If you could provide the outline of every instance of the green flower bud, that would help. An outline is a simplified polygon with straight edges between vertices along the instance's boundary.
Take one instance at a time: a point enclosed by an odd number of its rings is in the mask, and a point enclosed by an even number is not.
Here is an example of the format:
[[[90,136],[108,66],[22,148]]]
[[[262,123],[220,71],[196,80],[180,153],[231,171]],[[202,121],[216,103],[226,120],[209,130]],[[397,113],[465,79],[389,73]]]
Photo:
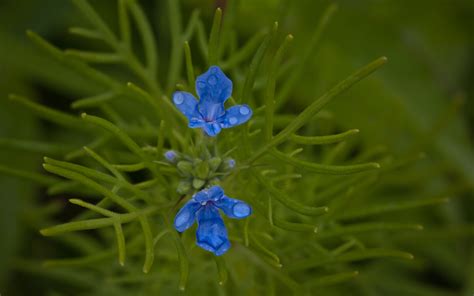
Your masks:
[[[195,165],[195,169],[194,171],[196,176],[201,179],[205,179],[208,177],[209,173],[209,166],[208,162],[204,161],[201,162]]]
[[[217,171],[222,162],[222,159],[218,157],[213,157],[208,161],[209,165],[210,168],[212,172],[213,172]]]
[[[191,176],[193,171],[193,166],[191,162],[187,161],[179,161],[177,164],[178,171],[182,174],[186,176]]]
[[[206,181],[201,179],[195,178],[194,177],[192,184],[193,187],[197,190],[201,189],[204,185],[205,185]]]
[[[184,194],[188,193],[191,190],[192,186],[190,181],[188,180],[181,180],[178,185],[177,190],[178,193],[180,194]]]

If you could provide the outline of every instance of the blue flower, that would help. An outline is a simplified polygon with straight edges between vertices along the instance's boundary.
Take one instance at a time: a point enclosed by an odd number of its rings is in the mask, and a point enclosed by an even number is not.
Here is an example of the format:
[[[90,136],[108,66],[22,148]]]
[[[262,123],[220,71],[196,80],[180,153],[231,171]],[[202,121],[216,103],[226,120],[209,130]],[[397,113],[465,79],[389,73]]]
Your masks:
[[[224,222],[219,213],[219,209],[223,211],[228,217],[236,219],[241,219],[250,215],[252,211],[251,207],[245,202],[225,196],[223,189],[219,186],[214,186],[198,192],[180,209],[175,218],[174,225],[177,231],[182,232],[191,227],[197,218],[198,226],[196,236],[198,246],[219,256],[225,253],[231,247],[228,237],[227,231],[225,227]]]
[[[177,157],[177,153],[176,152],[172,150],[169,150],[164,153],[164,156],[168,161],[173,162],[175,161]]]
[[[237,162],[233,159],[229,159],[228,161],[228,165],[230,169],[233,169],[235,167],[236,163]]]
[[[224,106],[225,101],[232,95],[232,81],[228,79],[218,66],[211,66],[207,72],[197,77],[196,82],[196,91],[199,97],[199,102],[191,93],[180,91],[173,93],[173,101],[176,106],[189,120],[189,127],[194,128],[201,128],[210,136],[215,136],[220,132],[222,128],[230,128],[244,123],[250,119],[252,115],[252,109],[247,105],[236,105],[227,109]]]

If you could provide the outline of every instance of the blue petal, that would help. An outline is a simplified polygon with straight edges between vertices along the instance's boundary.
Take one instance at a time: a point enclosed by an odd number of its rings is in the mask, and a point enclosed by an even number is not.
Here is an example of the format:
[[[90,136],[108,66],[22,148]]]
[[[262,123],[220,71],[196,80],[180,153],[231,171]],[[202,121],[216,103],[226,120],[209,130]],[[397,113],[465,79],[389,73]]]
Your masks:
[[[250,107],[247,105],[236,105],[227,109],[225,115],[218,119],[219,122],[223,128],[230,128],[244,123],[250,119],[252,115],[252,111]]]
[[[223,104],[231,95],[232,91],[232,81],[226,77],[226,76],[218,66],[211,66],[208,71],[197,77],[196,82],[196,91],[199,97],[200,101],[205,101],[216,104],[219,103]]]
[[[204,121],[209,122],[215,122],[217,118],[222,117],[225,113],[224,103],[214,103],[204,100],[201,99],[198,104],[197,107],[198,111],[202,117]]]
[[[216,255],[219,256],[225,253],[230,247],[230,243],[228,239],[227,231],[223,221],[219,214],[218,209],[211,205],[207,205],[209,206],[202,207],[198,214],[197,218],[198,222],[198,228],[196,234],[197,241],[197,245],[206,250],[212,252]]]
[[[222,188],[219,186],[212,186],[212,187],[200,191],[195,194],[194,194],[193,198],[196,202],[203,203],[209,201],[216,201],[223,197],[224,196],[224,192]]]
[[[180,232],[184,231],[193,225],[196,218],[196,212],[201,208],[201,204],[193,200],[190,200],[183,206],[177,214],[174,221],[174,225],[176,230]]]
[[[199,203],[203,203],[208,201],[210,200],[209,196],[207,192],[207,190],[201,190],[193,195],[192,199]]]
[[[210,199],[214,200],[215,201],[219,200],[224,196],[224,192],[222,188],[221,187],[216,185],[217,186],[213,186],[208,189],[207,188],[207,193]]]
[[[214,137],[218,134],[219,134],[222,128],[221,127],[219,123],[215,122],[209,122],[211,123],[206,123],[203,125],[203,129],[208,136]]]
[[[215,202],[215,206],[216,206],[222,210],[228,217],[237,219],[241,219],[247,217],[252,214],[252,209],[249,204],[246,203],[240,200],[235,199],[224,196],[224,197],[219,200],[220,201]]]
[[[173,94],[173,102],[178,109],[190,120],[197,117],[198,119],[201,117],[196,107],[198,103],[198,102],[195,97],[191,94],[187,92],[179,91],[178,91]]]

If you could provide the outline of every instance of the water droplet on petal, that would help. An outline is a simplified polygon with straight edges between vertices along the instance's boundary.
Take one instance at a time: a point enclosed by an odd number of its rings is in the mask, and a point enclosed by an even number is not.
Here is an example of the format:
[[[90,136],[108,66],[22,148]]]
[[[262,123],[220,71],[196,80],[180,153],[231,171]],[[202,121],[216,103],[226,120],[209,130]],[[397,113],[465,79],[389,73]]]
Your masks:
[[[217,83],[217,77],[213,75],[209,77],[207,81],[210,85],[216,85]]]
[[[248,108],[244,106],[242,107],[240,107],[239,111],[242,115],[246,115],[250,113],[250,112],[249,108]]]
[[[174,95],[173,100],[175,104],[179,105],[183,103],[184,102],[184,98],[182,94],[180,93],[178,93]]]
[[[250,211],[250,207],[247,204],[243,203],[237,203],[233,208],[233,212],[235,216],[240,217],[245,217],[249,215],[251,210]]]
[[[235,117],[230,117],[229,119],[229,123],[232,124],[236,124],[238,121],[239,120]]]

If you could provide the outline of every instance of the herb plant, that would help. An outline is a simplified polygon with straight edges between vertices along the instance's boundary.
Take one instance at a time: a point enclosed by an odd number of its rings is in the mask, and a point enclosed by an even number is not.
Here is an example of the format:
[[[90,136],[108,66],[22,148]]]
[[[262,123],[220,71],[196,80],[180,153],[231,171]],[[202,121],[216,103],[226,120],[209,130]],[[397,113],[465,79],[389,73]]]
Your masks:
[[[403,155],[392,156],[378,146],[366,146],[357,136],[359,129],[343,130],[337,115],[324,109],[330,102],[384,65],[388,59],[382,56],[366,64],[315,98],[306,98],[311,103],[300,110],[292,104],[309,59],[318,47],[323,33],[337,6],[331,4],[323,14],[302,56],[291,56],[292,34],[285,35],[276,22],[239,47],[232,25],[232,5],[225,13],[217,7],[209,31],[196,9],[184,27],[178,1],[168,0],[170,41],[170,57],[159,56],[157,37],[138,0],[117,0],[117,27],[108,24],[87,0],[72,0],[90,25],[86,27],[72,27],[69,32],[85,40],[94,40],[102,50],[60,49],[30,30],[27,34],[32,42],[57,62],[74,71],[93,85],[94,91],[73,101],[68,111],[55,109],[38,103],[22,95],[12,94],[10,99],[41,118],[58,126],[66,136],[58,136],[54,143],[31,141],[22,143],[9,140],[11,145],[23,145],[45,155],[43,167],[47,174],[0,167],[0,171],[37,182],[46,188],[49,195],[69,198],[69,205],[59,208],[52,202],[44,211],[40,234],[68,246],[68,254],[54,254],[39,268],[20,261],[20,266],[67,284],[54,292],[79,295],[174,295],[180,290],[190,294],[254,295],[338,295],[374,291],[371,282],[377,278],[376,262],[392,262],[394,271],[409,266],[414,258],[402,236],[415,236],[423,229],[418,218],[405,214],[423,207],[447,202],[446,193],[411,199],[401,199],[392,194],[381,200],[376,197],[413,172],[411,168],[425,156],[421,152],[429,141],[421,141]],[[77,214],[63,215],[59,223],[49,217],[74,207],[82,208]]]

